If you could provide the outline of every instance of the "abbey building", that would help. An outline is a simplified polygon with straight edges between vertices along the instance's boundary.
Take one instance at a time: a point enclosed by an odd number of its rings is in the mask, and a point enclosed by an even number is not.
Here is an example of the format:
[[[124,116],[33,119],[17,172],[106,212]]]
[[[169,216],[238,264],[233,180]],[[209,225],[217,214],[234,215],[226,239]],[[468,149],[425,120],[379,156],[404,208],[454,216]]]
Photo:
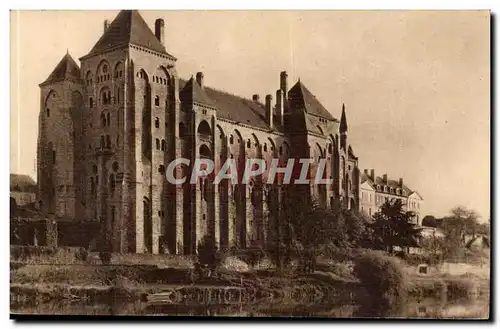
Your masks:
[[[41,85],[38,145],[37,149],[38,201],[42,211],[77,220],[101,221],[103,229],[103,240],[112,252],[156,253],[165,252],[180,254],[195,252],[197,243],[204,237],[210,237],[222,248],[261,246],[268,244],[267,224],[279,211],[284,188],[279,182],[272,184],[256,179],[246,184],[210,184],[210,177],[202,177],[194,184],[173,185],[167,181],[165,171],[170,162],[178,158],[208,158],[219,164],[230,158],[237,159],[240,166],[247,158],[260,158],[269,163],[274,157],[284,163],[291,158],[310,158],[313,162],[311,172],[322,158],[326,159],[325,177],[333,179],[332,185],[311,185],[303,191],[322,205],[328,207],[338,200],[351,209],[360,209],[360,176],[357,159],[348,141],[348,127],[344,105],[330,111],[342,114],[339,121],[329,112],[302,82],[289,82],[286,72],[276,73],[276,88],[262,99],[257,95],[247,99],[206,86],[202,71],[185,81],[176,72],[176,58],[165,49],[164,20],[156,19],[153,33],[137,11],[121,11],[111,23],[105,22],[103,34],[88,54],[80,58],[79,66],[68,53]],[[185,175],[182,167],[177,167],[176,175]]]

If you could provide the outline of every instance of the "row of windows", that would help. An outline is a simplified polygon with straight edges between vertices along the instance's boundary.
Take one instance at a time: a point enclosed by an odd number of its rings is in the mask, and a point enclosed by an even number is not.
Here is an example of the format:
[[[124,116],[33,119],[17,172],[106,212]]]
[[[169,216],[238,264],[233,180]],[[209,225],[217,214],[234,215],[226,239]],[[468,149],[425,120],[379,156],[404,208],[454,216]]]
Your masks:
[[[323,123],[327,123],[329,121],[325,120],[327,119],[319,118],[319,121]]]
[[[390,189],[388,186],[383,186],[377,185],[376,187],[377,191],[382,191],[386,193],[390,193],[400,195],[406,195],[405,191],[404,193],[400,188],[395,189],[391,187]]]
[[[116,93],[116,97],[111,97],[111,95],[110,91],[104,91],[102,92],[100,100],[102,105],[107,105],[120,103],[121,101],[120,94],[120,88],[118,88]],[[94,106],[94,102],[93,97],[89,97],[89,108],[93,108]]]
[[[109,73],[107,74],[101,75],[97,77],[97,83],[103,82],[109,80],[110,80],[110,75]]]
[[[161,140],[161,143],[160,141],[157,137],[156,139],[156,149],[159,150],[161,149],[161,151],[166,151],[166,143],[164,139]]]
[[[153,80],[155,83],[164,84],[162,85],[167,85],[167,79],[161,77],[153,76]]]

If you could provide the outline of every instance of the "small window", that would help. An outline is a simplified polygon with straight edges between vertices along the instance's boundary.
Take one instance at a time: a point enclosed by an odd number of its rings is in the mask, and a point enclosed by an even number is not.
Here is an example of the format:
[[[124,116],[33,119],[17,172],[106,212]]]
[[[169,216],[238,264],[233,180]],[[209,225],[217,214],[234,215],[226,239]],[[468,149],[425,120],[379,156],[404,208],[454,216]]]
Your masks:
[[[231,145],[234,144],[234,138],[231,134],[230,139],[230,143]]]
[[[279,154],[282,155],[283,153],[283,148],[281,145],[279,148]]]
[[[110,135],[106,135],[106,144],[107,148],[110,148],[111,146],[111,140]]]
[[[203,115],[206,115],[207,114],[207,110],[205,109],[202,110]]]
[[[116,171],[114,172],[118,171],[119,167],[118,163],[115,161],[114,163],[113,161],[112,167],[113,171]]]
[[[47,117],[50,117],[50,109],[48,108],[47,107],[46,112]]]
[[[100,136],[100,147],[103,148],[105,147],[105,141],[104,136]]]
[[[251,148],[251,143],[250,138],[247,142],[247,148]]]
[[[115,190],[116,182],[115,183],[115,178],[114,174],[110,174],[109,178],[110,190],[112,194]]]
[[[98,169],[97,165],[93,165],[92,170],[93,168],[93,173],[96,174],[97,174]]]
[[[161,140],[161,150],[164,151],[166,150],[166,144],[165,140]]]
[[[159,119],[157,116],[155,119],[155,128],[159,128],[160,122],[159,123]]]
[[[108,111],[107,116],[107,125],[110,126],[110,114]]]
[[[264,143],[263,149],[265,153],[266,151],[267,153],[267,143]]]
[[[103,67],[103,73],[107,73],[108,69],[108,66],[105,64]]]
[[[156,149],[159,150],[160,148],[160,141],[157,137],[155,141],[156,143]]]
[[[56,151],[54,150],[52,150],[52,163],[55,164],[56,162]]]
[[[165,169],[164,165],[160,165],[158,168],[158,172],[161,174],[164,174],[165,173]]]
[[[155,106],[159,106],[160,104],[160,100],[159,96],[155,96]]]

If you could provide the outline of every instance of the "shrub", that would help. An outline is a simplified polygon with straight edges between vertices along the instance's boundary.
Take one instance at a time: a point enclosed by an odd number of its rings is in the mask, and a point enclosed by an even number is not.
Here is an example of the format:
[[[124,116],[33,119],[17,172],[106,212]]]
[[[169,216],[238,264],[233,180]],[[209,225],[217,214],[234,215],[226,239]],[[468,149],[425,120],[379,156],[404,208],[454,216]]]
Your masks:
[[[75,255],[75,257],[76,259],[81,261],[86,262],[88,258],[88,253],[87,249],[86,249],[82,247],[82,248],[79,249]]]
[[[362,286],[367,293],[367,298],[361,301],[365,305],[364,309],[374,313],[371,316],[375,315],[380,316],[386,315],[402,304],[408,290],[405,279],[402,265],[396,259],[381,252],[372,251],[361,254],[354,261],[354,265],[353,274],[359,279]]]
[[[216,259],[217,247],[214,240],[207,236],[204,236],[198,245],[197,249],[198,253],[198,262],[202,265],[206,265],[210,267],[214,267],[217,266]]]
[[[101,261],[104,265],[108,265],[112,262],[111,261],[112,256],[110,252],[100,252],[99,255],[99,257]]]

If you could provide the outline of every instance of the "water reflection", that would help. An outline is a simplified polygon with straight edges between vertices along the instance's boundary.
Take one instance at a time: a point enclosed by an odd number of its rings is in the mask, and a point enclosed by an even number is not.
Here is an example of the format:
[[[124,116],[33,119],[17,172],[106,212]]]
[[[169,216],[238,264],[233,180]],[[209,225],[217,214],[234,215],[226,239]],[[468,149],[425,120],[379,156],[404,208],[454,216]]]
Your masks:
[[[422,300],[418,299],[410,299],[397,310],[385,310],[369,308],[367,305],[355,304],[329,305],[300,305],[282,306],[266,305],[210,306],[203,305],[197,306],[175,305],[153,305],[142,302],[131,303],[121,300],[106,304],[87,304],[80,301],[74,302],[54,302],[38,304],[11,304],[11,313],[24,314],[92,315],[142,315],[197,316],[266,317],[312,317],[345,318],[375,317],[398,318],[488,318],[489,302],[487,298],[448,300],[427,298]]]

